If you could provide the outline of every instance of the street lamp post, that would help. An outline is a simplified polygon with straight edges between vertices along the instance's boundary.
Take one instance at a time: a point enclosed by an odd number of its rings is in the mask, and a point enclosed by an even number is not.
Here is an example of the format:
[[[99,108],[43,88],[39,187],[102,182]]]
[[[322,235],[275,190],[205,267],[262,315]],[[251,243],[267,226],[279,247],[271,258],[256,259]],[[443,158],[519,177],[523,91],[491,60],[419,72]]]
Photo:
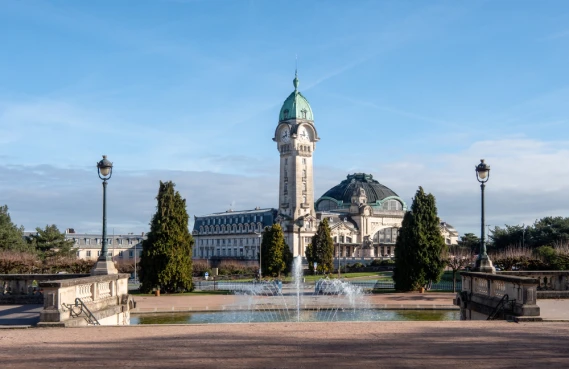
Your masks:
[[[480,249],[474,270],[480,272],[495,274],[495,270],[490,259],[487,254],[485,239],[485,208],[484,195],[485,183],[488,181],[490,173],[490,166],[485,163],[484,159],[481,159],[481,162],[475,168],[477,179],[481,184],[481,228]]]
[[[103,215],[102,238],[102,245],[101,252],[95,265],[91,270],[91,275],[97,275],[118,274],[118,272],[111,257],[108,256],[107,234],[106,225],[106,194],[107,180],[111,179],[113,164],[108,160],[106,155],[103,155],[103,159],[97,163],[98,172],[99,178],[103,180]]]
[[[262,277],[262,232],[258,233],[256,232],[254,233],[258,236],[259,242],[259,281]]]
[[[301,234],[301,230],[304,225],[305,222],[304,217],[299,217],[297,221],[298,225],[298,242],[299,240],[298,249],[298,254],[301,258],[302,256],[302,249]]]
[[[135,246],[134,257],[135,265],[134,276],[135,282],[138,282],[137,269],[137,247],[138,243],[136,243]]]
[[[339,231],[339,227],[338,225],[337,232],[337,252],[338,258],[337,256],[338,264],[338,278],[342,277],[341,276],[341,253],[340,248],[341,250],[340,242]]]

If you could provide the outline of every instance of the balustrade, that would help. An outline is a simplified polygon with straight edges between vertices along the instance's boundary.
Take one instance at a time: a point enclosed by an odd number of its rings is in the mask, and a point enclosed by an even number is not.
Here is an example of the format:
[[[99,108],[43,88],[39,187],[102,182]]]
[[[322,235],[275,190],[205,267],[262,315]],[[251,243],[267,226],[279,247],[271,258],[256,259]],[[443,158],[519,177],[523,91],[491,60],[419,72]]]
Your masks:
[[[461,317],[472,320],[475,315],[479,319],[490,315],[506,294],[510,303],[507,308],[511,311],[508,313],[517,316],[530,316],[534,317],[539,316],[539,308],[536,304],[536,292],[538,283],[538,279],[519,276],[508,276],[499,274],[495,274],[468,272],[462,272],[462,292],[458,295],[455,303],[461,307]]]

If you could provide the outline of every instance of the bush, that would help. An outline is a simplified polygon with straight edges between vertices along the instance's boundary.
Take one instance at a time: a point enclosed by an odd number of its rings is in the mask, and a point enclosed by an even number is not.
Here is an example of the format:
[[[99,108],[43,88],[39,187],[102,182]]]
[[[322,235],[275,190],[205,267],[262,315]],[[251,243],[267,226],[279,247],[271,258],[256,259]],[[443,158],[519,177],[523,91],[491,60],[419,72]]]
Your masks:
[[[376,267],[381,266],[390,266],[395,265],[395,261],[393,259],[389,259],[383,260],[376,259],[371,262],[370,266]]]
[[[207,262],[203,261],[194,261],[193,266],[193,276],[196,277],[203,277],[207,271],[211,276],[211,268],[209,267]]]

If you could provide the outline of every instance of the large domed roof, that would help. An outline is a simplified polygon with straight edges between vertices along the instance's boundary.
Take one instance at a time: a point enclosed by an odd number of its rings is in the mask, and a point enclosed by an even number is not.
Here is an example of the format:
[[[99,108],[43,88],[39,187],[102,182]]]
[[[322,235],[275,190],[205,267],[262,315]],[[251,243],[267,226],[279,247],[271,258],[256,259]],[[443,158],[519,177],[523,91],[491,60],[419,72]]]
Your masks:
[[[343,201],[344,204],[348,204],[351,202],[351,198],[357,188],[363,188],[367,197],[367,203],[369,204],[377,202],[389,197],[399,197],[396,193],[376,180],[374,180],[372,174],[356,173],[351,175],[347,175],[347,178],[337,185],[326,192],[321,198],[326,198],[324,197],[332,198],[339,201]]]
[[[298,90],[299,81],[296,74],[293,82],[295,89],[287,98],[284,102],[281,108],[279,116],[279,121],[291,119],[304,119],[314,121],[312,110],[307,100]]]

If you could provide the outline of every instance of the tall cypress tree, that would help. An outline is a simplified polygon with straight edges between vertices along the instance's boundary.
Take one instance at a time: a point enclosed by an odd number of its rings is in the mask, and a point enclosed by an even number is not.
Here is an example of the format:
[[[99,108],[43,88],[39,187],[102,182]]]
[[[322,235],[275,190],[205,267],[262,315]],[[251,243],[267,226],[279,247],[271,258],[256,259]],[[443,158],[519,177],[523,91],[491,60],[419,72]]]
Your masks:
[[[322,273],[331,273],[333,270],[333,262],[334,246],[327,218],[326,218],[321,221],[315,234],[312,238],[311,246],[307,250],[311,255],[309,258],[307,254],[307,259],[310,264],[310,260],[317,263],[317,272]],[[308,266],[313,272],[313,264]]]
[[[287,264],[290,263],[290,251],[284,240],[284,234],[280,225],[278,224],[274,224],[270,227],[266,227],[263,235],[262,250],[262,269],[263,275],[266,275],[274,277],[280,277],[281,273],[287,269]]]
[[[175,184],[170,181],[164,183],[160,182],[159,191],[157,197],[157,210],[150,223],[150,231],[144,241],[140,264],[141,270],[141,291],[149,292],[157,286],[169,292],[186,291],[193,291],[192,278],[192,249],[194,241],[188,229],[188,217],[185,201],[178,192],[174,190]]]
[[[443,255],[447,249],[440,231],[440,221],[437,215],[435,197],[431,194],[426,194],[420,186],[412,203],[411,211],[405,213],[395,249],[395,268],[393,276],[395,283],[395,288],[400,291],[408,291],[415,290],[431,281],[435,282],[439,281],[445,266]]]

